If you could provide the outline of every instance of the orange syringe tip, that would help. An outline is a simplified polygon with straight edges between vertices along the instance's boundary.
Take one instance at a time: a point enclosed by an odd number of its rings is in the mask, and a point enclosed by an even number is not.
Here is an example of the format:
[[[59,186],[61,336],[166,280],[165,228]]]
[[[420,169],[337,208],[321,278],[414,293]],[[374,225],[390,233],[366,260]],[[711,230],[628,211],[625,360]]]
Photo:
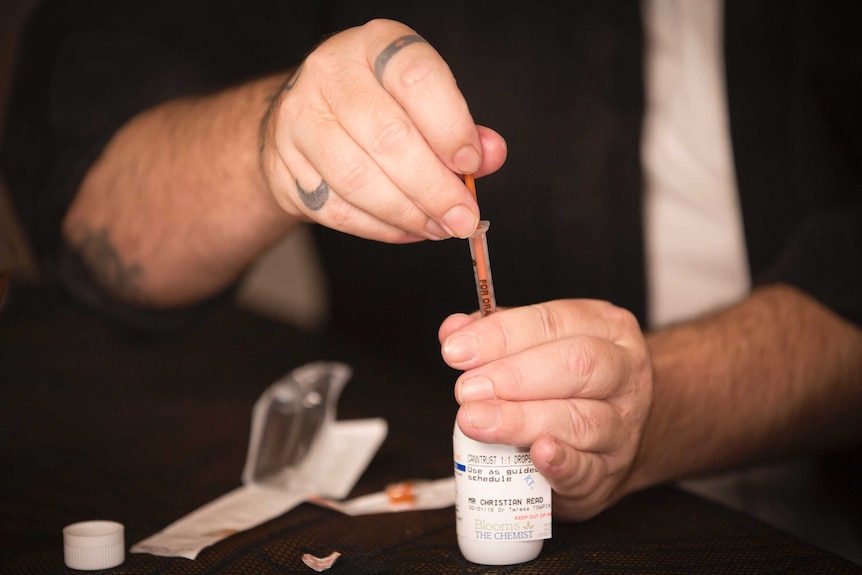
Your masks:
[[[464,182],[469,191],[470,191],[475,199],[477,198],[477,194],[475,184],[474,178],[472,174],[464,174]]]

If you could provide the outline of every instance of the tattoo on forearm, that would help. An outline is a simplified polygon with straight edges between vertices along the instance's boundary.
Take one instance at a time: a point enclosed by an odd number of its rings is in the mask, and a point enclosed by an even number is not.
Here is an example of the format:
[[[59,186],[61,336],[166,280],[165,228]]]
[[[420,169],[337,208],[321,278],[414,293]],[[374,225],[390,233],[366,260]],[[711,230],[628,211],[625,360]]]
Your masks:
[[[100,285],[114,293],[126,296],[134,296],[140,293],[140,282],[144,272],[140,265],[129,265],[123,261],[117,249],[112,242],[106,229],[94,230],[85,229],[78,232],[79,240],[78,249],[81,256]]]
[[[382,84],[382,77],[388,63],[395,54],[408,45],[415,43],[427,43],[421,36],[415,35],[407,35],[397,39],[388,45],[377,57],[374,64],[374,73],[378,81]]]
[[[324,206],[327,201],[329,194],[329,187],[323,179],[314,191],[307,191],[303,189],[298,180],[296,180],[297,193],[305,206],[313,211],[318,211]]]
[[[275,91],[267,96],[265,101],[269,104],[261,122],[259,140],[259,150],[262,155],[265,146],[271,120],[278,107],[280,100],[282,94],[291,90],[295,85],[302,69],[300,66],[297,70],[290,74],[285,82]]]

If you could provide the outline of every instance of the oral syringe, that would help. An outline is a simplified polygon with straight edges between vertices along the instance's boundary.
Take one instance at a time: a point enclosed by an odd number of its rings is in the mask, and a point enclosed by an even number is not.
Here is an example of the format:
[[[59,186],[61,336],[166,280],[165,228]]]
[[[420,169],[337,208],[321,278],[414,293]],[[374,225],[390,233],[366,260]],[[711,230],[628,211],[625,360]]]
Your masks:
[[[540,554],[544,539],[552,537],[551,487],[533,465],[529,448],[498,444],[486,444],[466,436],[456,422],[453,431],[453,447],[456,500],[456,532],[459,548],[466,559],[475,563],[489,565],[509,565],[530,561]],[[469,239],[480,312],[483,318],[497,311],[486,236],[490,222],[482,220]],[[476,196],[475,183],[472,175],[464,175],[465,186]]]
[[[468,238],[469,242],[480,312],[483,317],[496,312],[496,303],[487,242],[487,231],[490,225],[490,221],[482,220],[473,234]],[[464,177],[465,185],[476,198],[475,182],[472,174],[468,174]]]

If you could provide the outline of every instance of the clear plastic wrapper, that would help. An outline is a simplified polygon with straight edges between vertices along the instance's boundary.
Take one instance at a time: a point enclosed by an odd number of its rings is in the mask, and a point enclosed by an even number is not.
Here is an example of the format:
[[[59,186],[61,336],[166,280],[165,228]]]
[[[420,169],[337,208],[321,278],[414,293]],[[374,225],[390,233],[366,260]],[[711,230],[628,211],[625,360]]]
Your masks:
[[[299,367],[267,388],[258,400],[253,410],[248,452],[242,476],[243,485],[176,521],[158,533],[134,545],[130,551],[166,556],[180,556],[194,559],[202,549],[238,532],[249,529],[273,518],[314,497],[341,499],[348,495],[385,438],[388,430],[385,420],[377,418],[336,422],[336,408],[340,394],[353,372],[347,365],[335,362],[316,362]]]

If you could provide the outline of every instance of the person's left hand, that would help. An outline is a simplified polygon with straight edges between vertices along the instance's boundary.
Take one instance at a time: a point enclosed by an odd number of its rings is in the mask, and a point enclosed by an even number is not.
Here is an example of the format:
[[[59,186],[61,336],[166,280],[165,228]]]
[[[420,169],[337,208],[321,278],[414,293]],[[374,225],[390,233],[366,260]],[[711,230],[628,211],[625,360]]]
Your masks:
[[[535,468],[547,479],[554,491],[554,517],[578,521],[594,516],[624,495],[625,482],[634,464],[652,402],[652,370],[646,343],[637,321],[630,312],[606,302],[593,300],[562,300],[505,310],[481,319],[476,315],[454,314],[445,320],[438,331],[444,360],[453,368],[465,370],[455,383],[455,395],[460,406],[456,421],[465,435],[482,442],[529,447]]]
[[[469,236],[479,223],[479,209],[474,196],[468,191],[458,174],[486,175],[499,169],[508,154],[503,137],[492,129],[476,125],[449,66],[439,53],[411,28],[393,20],[377,19],[332,35],[313,50],[274,101],[265,121],[260,153],[262,172],[269,191],[286,214],[364,238],[391,243],[401,243]]]

